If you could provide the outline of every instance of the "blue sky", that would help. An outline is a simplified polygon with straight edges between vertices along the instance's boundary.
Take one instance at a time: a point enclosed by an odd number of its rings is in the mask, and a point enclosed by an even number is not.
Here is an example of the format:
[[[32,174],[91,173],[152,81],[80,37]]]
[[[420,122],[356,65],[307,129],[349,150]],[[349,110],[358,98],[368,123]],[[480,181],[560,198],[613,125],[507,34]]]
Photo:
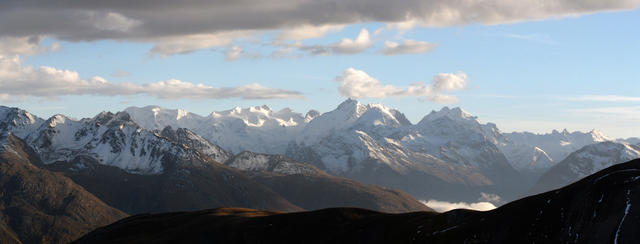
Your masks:
[[[59,112],[77,118],[92,116],[103,110],[118,111],[130,106],[158,105],[169,108],[181,108],[203,115],[237,106],[245,107],[266,104],[276,111],[287,106],[302,113],[314,108],[322,112],[331,111],[350,94],[378,94],[356,96],[361,103],[379,103],[398,108],[414,123],[432,110],[447,106],[458,106],[477,116],[484,122],[495,122],[502,131],[549,132],[553,129],[585,130],[598,129],[613,137],[640,137],[640,33],[636,30],[640,19],[637,1],[625,1],[623,9],[597,9],[582,13],[573,11],[536,15],[522,19],[496,19],[492,15],[469,22],[441,23],[428,18],[411,28],[397,28],[392,26],[402,21],[360,20],[345,20],[326,34],[298,40],[279,39],[283,32],[297,28],[276,26],[266,29],[236,28],[227,41],[216,41],[219,36],[199,38],[196,44],[179,42],[178,48],[190,48],[187,53],[150,52],[163,44],[185,39],[184,35],[220,32],[216,30],[195,30],[187,34],[162,33],[152,37],[109,35],[94,37],[91,31],[80,29],[76,32],[33,29],[0,38],[0,58],[4,58],[6,69],[26,69],[13,75],[3,75],[0,61],[0,105],[20,107],[44,118]],[[255,83],[262,87],[247,96],[262,96],[265,92],[277,98],[243,98],[242,89],[227,91],[234,96],[187,93],[183,95],[162,88],[147,93],[143,88],[97,88],[88,86],[103,87],[90,81],[97,75],[110,84],[149,84],[173,79],[214,88],[235,88]],[[428,48],[395,55],[383,55],[386,41],[401,43],[406,40],[413,40]],[[64,70],[77,73],[78,78],[59,78],[63,84],[59,91],[24,91],[26,87],[38,87],[44,79],[59,79],[51,75],[64,76]],[[145,25],[144,19],[136,19],[134,14],[107,13],[104,18],[127,29]],[[368,45],[340,48],[339,43],[345,38],[356,39],[364,28],[369,32]],[[285,46],[273,42],[279,40],[288,44],[292,52],[278,58],[269,56]],[[432,81],[441,74],[451,74],[440,78],[448,89],[438,90]],[[404,88],[421,81],[424,92],[409,92]],[[301,47],[321,47],[324,53],[317,55],[304,51]],[[60,72],[29,73],[44,66],[51,67]],[[372,79],[381,86],[368,91],[364,84]],[[244,51],[232,58],[225,57],[236,46]],[[347,76],[349,67],[367,76]],[[24,38],[33,36],[40,37],[35,43]],[[436,95],[447,95],[456,99],[439,99]],[[0,32],[13,27],[9,25],[0,26]],[[54,81],[41,86],[59,86]],[[7,61],[11,56],[20,60]],[[338,92],[344,82],[344,92]]]

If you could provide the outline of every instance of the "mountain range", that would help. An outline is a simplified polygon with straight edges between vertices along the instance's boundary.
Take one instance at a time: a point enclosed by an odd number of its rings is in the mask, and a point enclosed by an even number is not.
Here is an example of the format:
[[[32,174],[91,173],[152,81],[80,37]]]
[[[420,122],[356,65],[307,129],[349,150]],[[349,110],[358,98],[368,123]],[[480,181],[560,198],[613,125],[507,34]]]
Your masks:
[[[176,128],[187,128],[230,153],[246,151],[273,154],[283,154],[298,161],[307,162],[331,174],[364,182],[403,190],[420,199],[438,199],[450,201],[476,201],[483,193],[498,195],[507,200],[513,200],[532,187],[541,175],[572,152],[590,144],[614,140],[595,130],[583,132],[554,131],[548,134],[535,134],[527,132],[502,133],[494,123],[480,123],[476,117],[461,109],[445,107],[439,111],[432,111],[414,125],[397,109],[389,108],[381,104],[362,104],[355,100],[348,99],[331,111],[324,113],[312,110],[303,115],[287,108],[274,112],[267,106],[231,109],[202,116],[182,110],[165,109],[157,106],[131,107],[125,110],[136,123],[149,130],[157,130],[170,126]]]
[[[38,185],[43,181],[33,174],[65,183],[59,189],[76,189],[61,204],[54,195],[46,198],[56,202],[50,204],[62,210],[40,214],[52,217],[37,220],[40,225],[54,226],[62,218],[78,204],[92,211],[79,211],[71,226],[80,226],[73,231],[62,228],[46,234],[17,219],[31,218],[33,210],[47,207],[37,206],[28,211],[3,210],[0,223],[3,239],[33,244],[39,235],[53,243],[64,243],[100,225],[108,224],[129,214],[188,211],[220,207],[237,207],[291,212],[336,207],[356,207],[391,213],[432,210],[416,199],[458,202],[488,201],[500,205],[521,197],[567,185],[606,167],[640,157],[640,146],[633,144],[635,139],[615,140],[596,130],[588,132],[554,131],[548,134],[535,134],[527,132],[503,133],[494,123],[480,123],[478,118],[459,108],[443,108],[429,113],[414,125],[398,110],[379,104],[363,104],[349,98],[331,111],[324,113],[312,110],[303,115],[288,109],[273,111],[267,106],[233,109],[202,116],[185,111],[149,106],[141,108],[132,107],[117,113],[103,112],[91,118],[71,119],[59,113],[45,120],[18,108],[0,107],[0,136],[2,159],[0,166],[10,169],[1,171],[0,179],[22,178],[21,184]],[[4,181],[5,194],[15,194],[16,189],[27,192],[25,199],[40,199],[58,185],[52,183],[50,188],[15,188],[13,181]],[[14,206],[18,200],[5,200],[5,206]],[[73,205],[73,199],[94,199],[80,203]],[[30,170],[14,170],[17,166]]]

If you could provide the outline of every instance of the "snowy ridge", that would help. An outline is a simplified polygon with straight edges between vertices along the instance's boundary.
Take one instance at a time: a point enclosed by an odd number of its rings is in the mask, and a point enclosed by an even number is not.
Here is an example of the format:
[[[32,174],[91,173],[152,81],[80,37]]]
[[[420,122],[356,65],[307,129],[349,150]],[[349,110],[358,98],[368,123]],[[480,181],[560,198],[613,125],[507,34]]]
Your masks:
[[[212,159],[218,162],[223,163],[227,161],[232,155],[216,145],[211,143],[205,139],[191,131],[185,128],[179,128],[174,131],[170,126],[166,126],[160,133],[160,135],[167,138],[173,142],[177,143],[187,148],[193,149],[203,153],[208,156]]]
[[[0,133],[12,132],[15,135],[19,137],[25,137],[29,133],[40,126],[44,121],[44,120],[35,116],[28,112],[21,109],[16,108],[12,108],[0,106]]]
[[[626,143],[606,142],[589,145],[573,153],[566,159],[572,174],[575,178],[579,179],[592,174],[598,171],[611,166],[615,164],[625,162],[633,159],[640,158],[640,146],[632,145]]]
[[[74,120],[59,114],[39,123],[38,127],[26,132],[22,138],[33,147],[45,164],[49,164],[59,161],[68,161],[81,156],[87,156],[95,159],[101,164],[118,167],[132,173],[147,174],[158,174],[162,172],[165,161],[170,160],[175,161],[192,159],[198,157],[196,153],[169,141],[153,132],[143,129],[133,122],[125,111],[115,114],[104,112],[90,119]],[[19,132],[25,132],[19,127],[14,129]],[[40,118],[34,118],[30,121],[38,122]]]
[[[306,117],[287,108],[277,111],[272,111],[267,105],[245,108],[237,107],[229,110],[214,112],[207,116],[201,116],[182,110],[165,109],[155,106],[149,106],[141,108],[133,107],[124,110],[129,113],[134,121],[146,129],[155,130],[160,130],[168,126],[175,128],[187,128],[211,142],[216,144],[228,151],[234,152],[249,151],[275,153],[283,153],[292,137],[299,133],[309,120],[317,116],[311,111]]]
[[[141,108],[127,108],[133,120],[142,125],[153,126],[148,129],[159,129],[169,126],[176,128],[187,128],[211,142],[230,152],[248,151],[272,154],[285,154],[297,160],[308,162],[337,174],[348,174],[362,170],[372,163],[383,165],[398,173],[406,174],[414,170],[429,172],[438,172],[439,177],[450,179],[460,179],[460,171],[472,174],[473,170],[488,171],[499,168],[506,168],[505,174],[512,174],[507,161],[495,144],[503,138],[495,124],[480,124],[476,117],[459,108],[451,108],[446,107],[439,111],[433,111],[414,126],[399,110],[386,107],[381,104],[362,104],[350,98],[339,104],[335,110],[321,114],[314,110],[310,111],[304,116],[287,108],[276,112],[266,106],[232,109],[213,113],[206,117],[189,115],[179,116],[179,110],[160,109],[152,106]],[[450,165],[443,170],[432,168],[445,162]],[[486,182],[486,178],[476,177],[478,182]]]

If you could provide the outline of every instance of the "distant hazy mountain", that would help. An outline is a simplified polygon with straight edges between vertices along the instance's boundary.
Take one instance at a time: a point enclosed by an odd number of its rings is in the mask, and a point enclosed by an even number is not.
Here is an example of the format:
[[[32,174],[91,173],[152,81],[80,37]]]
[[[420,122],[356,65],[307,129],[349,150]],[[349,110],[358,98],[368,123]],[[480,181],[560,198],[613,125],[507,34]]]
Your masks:
[[[514,165],[518,165],[518,168],[532,169],[541,168],[545,169],[553,166],[553,162],[560,162],[571,153],[587,145],[607,141],[613,141],[613,139],[606,136],[601,132],[597,130],[593,130],[588,132],[570,132],[565,129],[560,132],[556,130],[546,134],[537,134],[526,132],[503,133],[506,141],[501,147],[505,152]],[[512,152],[515,150],[522,150],[519,152]]]
[[[127,216],[126,214],[108,205],[62,174],[54,173],[42,168],[42,164],[34,151],[19,138],[9,133],[0,134],[0,197],[0,243],[68,243],[98,227],[109,224]],[[17,111],[24,116],[23,111]]]
[[[630,144],[633,144],[640,145],[640,138],[636,137],[630,137],[632,138],[622,139],[618,139],[618,141],[626,142]]]
[[[634,159],[640,158],[640,146],[621,142],[602,142],[600,143],[588,145],[572,153],[562,161],[547,171],[532,188],[531,192],[536,193],[546,191],[555,188],[570,184],[598,171],[616,164],[628,161]]]
[[[639,243],[640,239],[637,229],[640,224],[640,208],[635,207],[640,198],[640,159],[622,164],[615,165],[565,187],[515,201],[493,210],[484,212],[465,210],[455,210],[443,213],[421,212],[398,214],[387,214],[363,209],[335,208],[309,212],[284,213],[232,208],[216,209],[194,212],[168,213],[154,215],[134,216],[94,231],[79,239],[77,243],[136,243],[140,242],[167,243],[185,242],[192,243],[409,243]]]

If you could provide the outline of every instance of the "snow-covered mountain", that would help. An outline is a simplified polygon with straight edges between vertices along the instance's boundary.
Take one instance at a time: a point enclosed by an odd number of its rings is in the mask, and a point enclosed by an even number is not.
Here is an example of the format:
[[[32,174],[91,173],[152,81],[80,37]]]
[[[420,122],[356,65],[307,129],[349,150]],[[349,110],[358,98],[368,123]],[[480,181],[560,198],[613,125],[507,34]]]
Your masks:
[[[181,110],[173,110],[152,106],[140,108],[133,107],[126,109],[136,123],[150,130],[160,130],[168,126],[175,128],[187,128],[225,150],[235,153],[245,151],[270,154],[284,154],[296,160],[310,163],[335,175],[348,177],[370,183],[399,188],[419,196],[428,196],[435,189],[446,195],[455,188],[443,187],[453,184],[465,191],[478,195],[480,190],[511,194],[521,185],[517,180],[519,176],[514,167],[519,164],[510,161],[511,154],[505,154],[501,143],[508,141],[493,123],[482,124],[472,115],[459,108],[444,108],[439,111],[433,111],[414,125],[398,110],[379,104],[362,104],[352,99],[347,99],[334,110],[321,114],[313,109],[305,115],[286,109],[275,112],[266,106],[234,109],[212,113],[207,116],[201,116]],[[553,161],[542,149],[532,147],[527,167],[549,167]],[[505,186],[510,189],[497,189]],[[523,151],[521,146],[515,148]]]
[[[309,111],[306,116],[286,108],[279,111],[272,111],[267,105],[245,108],[237,107],[229,110],[214,112],[207,116],[200,116],[180,109],[176,110],[166,109],[155,106],[139,107],[129,107],[125,111],[130,114],[133,120],[141,126],[150,130],[161,130],[167,126],[175,128],[187,128],[228,151],[235,153],[246,151],[279,154],[284,153],[287,145],[291,139],[301,131],[308,122],[317,116],[317,111]]]
[[[309,162],[334,174],[359,180],[364,182],[398,188],[420,197],[438,197],[456,200],[449,192],[464,192],[466,199],[473,195],[476,200],[481,190],[502,194],[509,194],[516,189],[501,188],[505,186],[517,188],[518,174],[510,165],[495,143],[501,134],[494,124],[482,124],[473,116],[459,108],[445,108],[432,112],[415,125],[411,124],[402,113],[379,104],[361,104],[357,101],[349,99],[345,101],[334,110],[323,114],[310,122],[287,149],[287,155],[298,160]]]
[[[312,110],[303,115],[286,108],[276,112],[265,106],[235,108],[202,116],[180,109],[165,109],[157,106],[131,107],[120,113],[103,113],[93,118],[73,120],[59,114],[45,121],[19,109],[0,108],[0,131],[12,132],[33,145],[46,163],[70,160],[74,157],[87,156],[98,159],[101,164],[116,166],[131,173],[158,174],[162,172],[164,156],[175,155],[183,162],[202,161],[203,156],[245,171],[313,172],[317,170],[325,170],[331,174],[404,190],[418,197],[438,198],[444,200],[476,200],[481,192],[498,194],[507,199],[531,184],[544,172],[572,152],[586,145],[612,140],[596,130],[587,133],[562,131],[548,134],[516,133],[502,133],[494,123],[480,123],[476,117],[461,109],[445,107],[438,111],[432,111],[416,124],[412,124],[398,109],[389,108],[381,104],[362,104],[352,99],[348,99],[331,111],[324,113]],[[298,162],[308,162],[318,168],[307,169],[305,164],[289,164],[289,159]],[[466,197],[457,198],[460,192]],[[283,154],[289,158],[279,158]]]
[[[4,139],[7,135],[23,143],[39,166],[46,171],[54,171],[69,178],[110,205],[130,213],[191,210],[216,207],[233,206],[289,211],[344,206],[364,207],[387,212],[425,211],[430,209],[404,192],[369,185],[330,175],[314,166],[284,156],[249,152],[233,155],[189,129],[167,127],[151,130],[140,127],[127,112],[103,112],[92,118],[77,120],[59,114],[43,120],[18,109],[4,108],[2,130],[0,136],[0,150],[11,153],[8,141]],[[268,112],[266,107],[253,109],[279,116],[279,112]],[[318,113],[312,111],[303,120],[311,120]],[[181,119],[198,116],[180,112]],[[267,127],[267,122],[257,122]]]
[[[39,127],[44,121],[44,120],[35,116],[28,112],[21,109],[15,108],[11,108],[3,106],[0,106],[0,133],[5,134],[8,132],[10,132],[19,137],[22,138]]]
[[[621,142],[606,141],[594,144],[588,145],[572,153],[567,157],[549,170],[543,175],[532,189],[532,193],[537,193],[542,192],[569,184],[579,180],[598,171],[616,164],[625,162],[633,159],[640,158],[640,146]]]
[[[143,129],[130,119],[129,115],[124,112],[113,114],[109,112],[103,112],[94,117],[80,120],[74,120],[59,114],[45,120],[36,117],[22,110],[16,109],[4,109],[3,130],[25,140],[28,144],[32,146],[45,165],[60,161],[69,161],[79,157],[88,157],[96,159],[100,164],[114,166],[133,173],[146,174],[160,174],[163,170],[163,163],[168,160],[175,161],[189,161],[200,156],[184,147],[174,143],[154,132]]]
[[[570,132],[566,129],[560,132],[556,130],[546,134],[536,134],[528,132],[523,132],[503,133],[504,139],[497,144],[501,149],[515,168],[522,171],[545,171],[556,163],[561,161],[571,153],[587,145],[607,141],[613,141],[613,139],[608,137],[598,130],[594,130],[587,132]]]

